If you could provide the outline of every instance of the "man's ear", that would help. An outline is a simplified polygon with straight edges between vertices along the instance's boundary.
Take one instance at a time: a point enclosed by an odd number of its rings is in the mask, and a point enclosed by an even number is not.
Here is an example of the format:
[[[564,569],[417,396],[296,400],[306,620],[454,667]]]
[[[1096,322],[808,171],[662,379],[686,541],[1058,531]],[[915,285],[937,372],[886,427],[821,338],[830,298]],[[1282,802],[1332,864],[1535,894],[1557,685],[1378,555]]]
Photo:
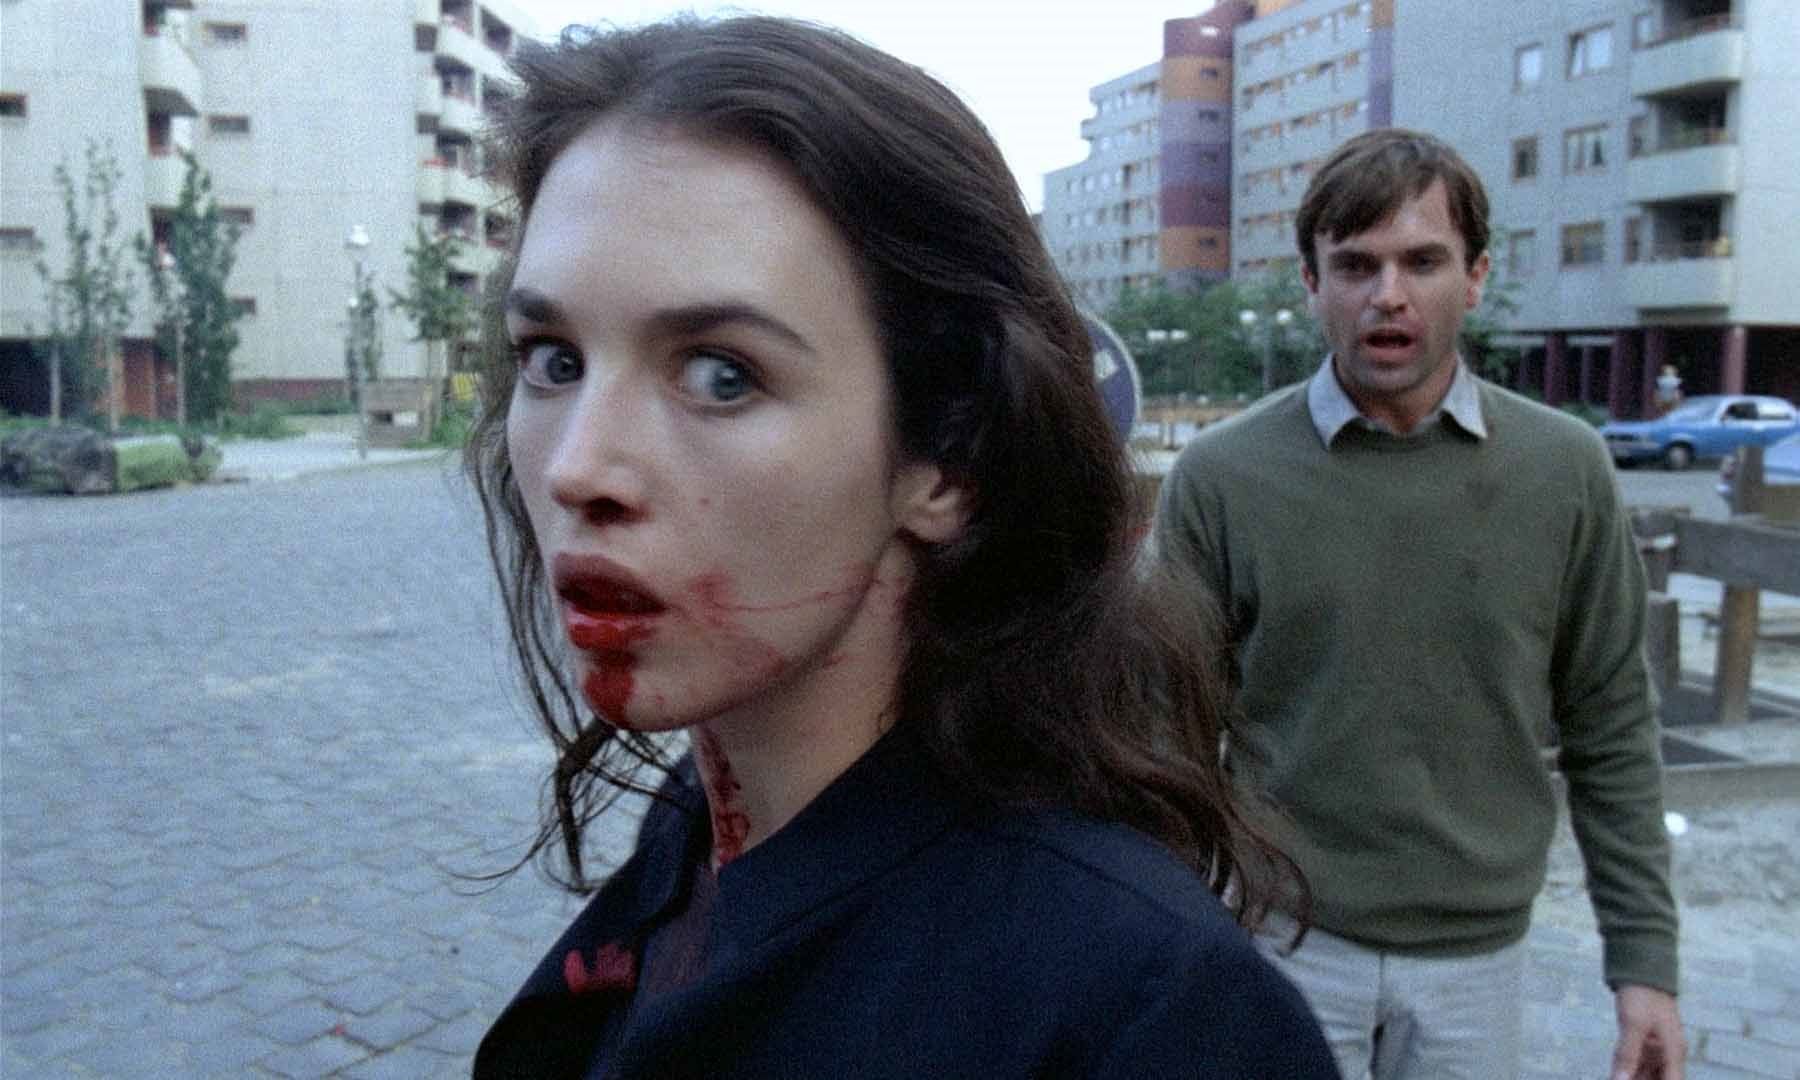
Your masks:
[[[1472,310],[1479,306],[1491,267],[1490,253],[1484,250],[1470,269],[1468,290],[1466,296],[1466,309]]]
[[[936,464],[915,463],[902,466],[892,488],[892,511],[895,522],[901,530],[926,543],[944,543],[957,537],[967,522],[971,507],[968,489],[948,481]]]
[[[1303,261],[1300,267],[1300,275],[1302,283],[1306,291],[1308,307],[1315,317],[1319,317],[1318,304],[1319,299],[1317,275]]]

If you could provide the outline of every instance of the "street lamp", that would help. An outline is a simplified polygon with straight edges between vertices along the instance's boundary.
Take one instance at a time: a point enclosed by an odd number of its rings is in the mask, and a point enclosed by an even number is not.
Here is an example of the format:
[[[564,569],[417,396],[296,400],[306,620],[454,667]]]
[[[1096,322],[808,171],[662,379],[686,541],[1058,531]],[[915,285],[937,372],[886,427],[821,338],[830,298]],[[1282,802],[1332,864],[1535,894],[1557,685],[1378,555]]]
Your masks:
[[[1263,335],[1262,363],[1261,368],[1262,392],[1265,396],[1274,389],[1273,356],[1276,334],[1290,324],[1294,315],[1288,308],[1279,308],[1274,312],[1273,325],[1269,326]],[[1247,335],[1252,335],[1259,320],[1258,311],[1243,308],[1239,313],[1239,319]]]
[[[344,243],[352,261],[354,274],[353,291],[350,298],[346,345],[346,366],[349,394],[357,419],[357,444],[359,457],[366,459],[368,442],[365,411],[362,406],[359,379],[357,347],[362,322],[361,299],[364,288],[364,273],[363,258],[372,241],[363,224],[352,224]]]
[[[172,321],[173,325],[176,374],[176,405],[178,427],[185,429],[187,425],[185,358],[182,339],[183,335],[184,304],[178,301],[174,306],[175,315]],[[157,261],[159,269],[170,276],[172,294],[179,286],[175,274],[177,263],[172,251],[165,247],[160,250]]]

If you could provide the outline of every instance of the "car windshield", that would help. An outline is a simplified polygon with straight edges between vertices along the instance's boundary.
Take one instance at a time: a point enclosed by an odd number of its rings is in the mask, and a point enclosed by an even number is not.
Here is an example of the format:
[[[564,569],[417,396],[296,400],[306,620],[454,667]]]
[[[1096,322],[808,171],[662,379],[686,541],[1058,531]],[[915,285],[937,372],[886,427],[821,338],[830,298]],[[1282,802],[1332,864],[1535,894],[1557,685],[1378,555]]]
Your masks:
[[[1669,413],[1667,419],[1678,421],[1690,421],[1707,419],[1716,407],[1718,399],[1714,397],[1693,399]]]

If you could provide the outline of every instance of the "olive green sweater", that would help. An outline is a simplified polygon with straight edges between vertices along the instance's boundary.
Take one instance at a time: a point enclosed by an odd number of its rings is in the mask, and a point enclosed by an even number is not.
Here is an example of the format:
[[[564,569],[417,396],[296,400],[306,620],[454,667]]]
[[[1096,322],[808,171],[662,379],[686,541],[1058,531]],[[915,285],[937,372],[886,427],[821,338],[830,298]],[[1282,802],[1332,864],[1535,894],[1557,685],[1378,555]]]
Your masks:
[[[1488,435],[1482,440],[1445,421],[1403,438],[1354,424],[1339,432],[1328,452],[1311,422],[1304,382],[1201,434],[1186,447],[1163,486],[1156,532],[1159,552],[1197,567],[1217,592],[1232,633],[1249,772],[1294,818],[1293,852],[1314,888],[1316,926],[1372,947],[1426,956],[1466,954],[1496,949],[1523,936],[1543,877],[1556,814],[1552,782],[1540,752],[1553,725],[1603,940],[1606,980],[1676,990],[1676,913],[1669,886],[1657,725],[1642,647],[1646,583],[1600,437],[1580,422],[1485,382],[1477,384]]]

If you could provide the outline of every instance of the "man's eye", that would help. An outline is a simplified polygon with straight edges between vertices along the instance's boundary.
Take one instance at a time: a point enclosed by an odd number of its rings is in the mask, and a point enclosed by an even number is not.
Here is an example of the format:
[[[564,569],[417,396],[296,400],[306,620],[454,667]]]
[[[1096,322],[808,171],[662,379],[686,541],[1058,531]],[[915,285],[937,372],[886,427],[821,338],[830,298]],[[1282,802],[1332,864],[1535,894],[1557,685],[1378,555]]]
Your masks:
[[[682,392],[695,400],[709,404],[729,404],[740,400],[757,390],[754,378],[746,365],[727,356],[710,352],[700,352],[689,356],[684,361],[679,375]]]
[[[580,355],[568,346],[557,342],[540,341],[522,343],[514,348],[520,375],[528,384],[540,388],[553,388],[579,381],[584,371],[584,363]]]

